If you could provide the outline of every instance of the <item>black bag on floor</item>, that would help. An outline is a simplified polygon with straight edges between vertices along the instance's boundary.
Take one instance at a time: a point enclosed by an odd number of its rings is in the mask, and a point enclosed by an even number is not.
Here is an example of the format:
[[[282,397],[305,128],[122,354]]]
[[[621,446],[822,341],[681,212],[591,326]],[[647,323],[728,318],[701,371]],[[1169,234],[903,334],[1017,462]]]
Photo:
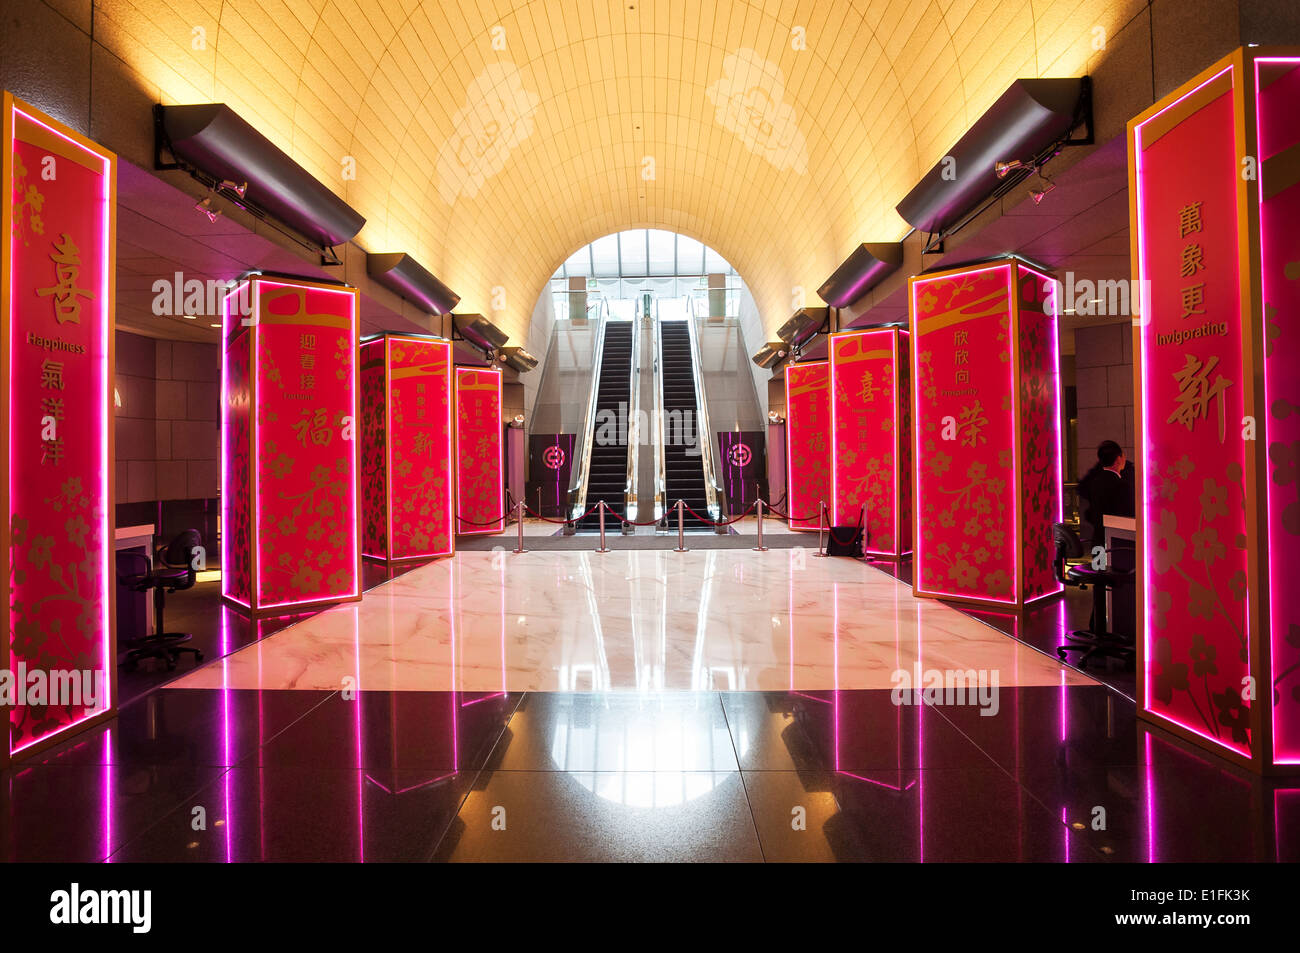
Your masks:
[[[826,553],[830,556],[845,556],[855,558],[863,558],[863,530],[861,525],[847,526],[831,527],[826,542]]]

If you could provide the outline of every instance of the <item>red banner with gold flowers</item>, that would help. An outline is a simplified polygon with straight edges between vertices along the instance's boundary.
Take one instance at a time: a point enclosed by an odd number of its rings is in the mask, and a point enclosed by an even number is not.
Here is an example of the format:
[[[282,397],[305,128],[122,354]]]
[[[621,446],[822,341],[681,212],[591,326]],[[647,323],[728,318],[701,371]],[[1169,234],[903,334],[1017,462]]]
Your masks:
[[[5,557],[9,596],[3,605],[8,636],[0,698],[9,728],[0,762],[46,745],[68,730],[112,712],[116,666],[112,608],[111,449],[112,338],[114,291],[116,156],[6,93],[3,99],[4,146],[3,281],[4,393],[7,405]]]
[[[920,593],[1016,604],[1017,557],[1016,487],[1013,338],[1011,326],[1014,265],[1005,264],[913,280],[911,318],[914,378],[915,510],[915,588]]]
[[[910,521],[904,505],[910,496],[910,488],[905,494],[901,486],[910,479],[904,462],[910,458],[908,419],[906,332],[892,327],[845,332],[831,336],[830,353],[831,408],[833,441],[832,472],[833,524],[843,526],[864,522],[864,549],[871,554],[898,556],[911,550]]]
[[[223,535],[223,564],[239,565],[245,554],[231,551],[233,546],[249,546],[251,608],[257,613],[360,598],[358,502],[357,290],[303,280],[256,276],[235,295],[251,302],[251,317],[242,318],[238,309],[227,308],[227,351],[223,373],[223,441],[227,530]],[[250,421],[243,421],[236,410],[244,392],[251,403]],[[248,529],[236,524],[242,513],[247,513]],[[244,368],[251,368],[251,380],[243,380]],[[231,588],[226,595],[240,601]]]
[[[1015,606],[1061,591],[1052,574],[1052,523],[1060,520],[1062,485],[1058,353],[1055,280],[1010,258],[914,278],[910,290],[914,390],[913,397],[915,591],[920,595]]]
[[[1267,540],[1271,561],[1268,585],[1269,594],[1271,666],[1267,678],[1273,697],[1272,735],[1275,763],[1300,764],[1300,589],[1284,577],[1285,560],[1300,550],[1300,377],[1294,364],[1300,352],[1300,189],[1300,56],[1257,59],[1255,78],[1259,122],[1260,205],[1265,403],[1267,410]]]
[[[360,375],[361,451],[360,499],[362,514],[361,549],[364,556],[382,560],[389,559],[388,417],[387,396],[388,381],[387,340],[382,336],[361,343],[359,351],[361,360]]]
[[[501,375],[499,371],[480,368],[457,367],[455,379],[456,390],[457,534],[493,533],[502,531],[505,525],[504,502],[503,434]]]
[[[1129,123],[1130,199],[1135,276],[1144,292],[1135,346],[1141,456],[1138,519],[1141,713],[1187,739],[1257,769],[1300,764],[1300,597],[1286,573],[1300,535],[1300,380],[1295,371],[1296,343],[1300,335],[1300,114],[1300,49],[1274,50],[1238,49]]]
[[[787,479],[788,485],[786,507],[790,528],[798,530],[817,530],[822,523],[820,514],[823,503],[829,508],[831,501],[831,405],[828,361],[818,361],[788,365],[785,370],[786,398]]]
[[[454,402],[450,342],[438,339],[392,334],[371,340],[362,346],[363,498],[363,537],[365,554],[382,559],[397,560],[449,555],[453,550],[452,410]]]
[[[1141,369],[1139,489],[1144,560],[1144,698],[1148,710],[1246,757],[1251,752],[1250,704],[1241,697],[1242,681],[1251,670],[1247,615],[1248,574],[1245,454],[1242,427],[1248,383],[1242,379],[1243,353],[1233,70],[1225,69],[1199,87],[1188,99],[1136,126],[1137,252],[1145,293],[1136,362]]]

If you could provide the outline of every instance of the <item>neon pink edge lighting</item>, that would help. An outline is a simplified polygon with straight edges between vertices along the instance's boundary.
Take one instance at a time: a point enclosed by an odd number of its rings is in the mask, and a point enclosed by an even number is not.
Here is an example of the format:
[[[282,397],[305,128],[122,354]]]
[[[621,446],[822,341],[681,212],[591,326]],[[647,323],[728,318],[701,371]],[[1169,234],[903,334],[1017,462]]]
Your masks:
[[[109,290],[112,251],[110,239],[111,217],[111,178],[112,162],[15,105],[10,116],[10,142],[16,143],[17,116],[21,115],[28,121],[40,127],[101,164],[101,201],[104,206],[99,252],[101,277],[100,296],[100,356],[96,362],[100,373],[100,386],[98,390],[102,402],[99,439],[101,466],[99,483],[102,581],[101,648],[106,675],[112,652],[109,611],[110,561],[112,549],[109,515],[108,471],[112,464],[108,451],[108,433],[110,409],[108,402],[108,362],[110,323],[108,311],[111,300]],[[12,756],[35,744],[43,744],[113,707],[112,678],[107,676],[104,681],[104,697],[102,706],[57,729],[10,750]],[[13,499],[12,485],[13,433],[10,427],[9,442],[9,500]],[[14,379],[11,366],[9,370],[11,389]],[[11,311],[13,306],[11,285],[9,306]],[[8,651],[12,654],[12,644],[8,643]]]
[[[261,289],[302,287],[295,282],[269,279],[253,275],[223,297],[222,382],[222,455],[221,470],[223,501],[222,565],[227,566],[227,532],[230,495],[226,482],[229,455],[226,392],[228,380],[226,350],[231,315],[229,302],[247,286],[251,287],[250,315],[254,316],[249,332],[251,395],[257,393],[258,367],[257,354]],[[277,603],[261,603],[261,577],[253,573],[250,583],[256,595],[256,610],[285,608],[353,598],[360,594],[361,557],[357,523],[359,471],[359,421],[355,419],[358,405],[358,367],[354,366],[350,381],[350,406],[352,410],[354,437],[351,441],[352,478],[350,482],[351,506],[348,528],[353,556],[353,573],[351,591],[307,600],[293,600]],[[260,441],[254,436],[251,465],[252,505],[250,532],[260,565],[262,552],[260,526]],[[357,298],[354,289],[312,286],[310,290],[320,293],[344,295],[350,301],[351,339],[356,343],[358,330]],[[227,576],[222,572],[222,593],[233,601],[248,608],[247,602],[229,597],[227,591]],[[249,406],[250,426],[256,432],[256,407]]]
[[[893,431],[895,474],[893,489],[893,506],[892,527],[897,553],[865,548],[864,552],[871,555],[891,556],[908,554],[910,547],[901,539],[901,523],[899,482],[904,476],[898,472],[900,443],[898,393],[898,381],[900,334],[907,333],[896,328],[875,328],[836,334],[834,345],[850,337],[869,338],[879,335],[885,336],[890,343],[894,385],[894,392],[891,398],[893,410]],[[830,518],[832,523],[836,517],[839,501],[838,489],[840,471],[838,445],[837,402],[836,398],[837,390],[835,350],[829,351],[829,380],[831,419],[831,499]],[[787,421],[789,418],[789,402],[787,398]],[[787,456],[789,442],[787,438]]]
[[[484,535],[504,531],[506,516],[504,509],[504,490],[498,487],[498,509],[502,512],[496,521],[500,526],[478,527],[461,530],[455,535]],[[458,394],[459,376],[463,373],[490,373],[496,376],[498,417],[500,416],[502,397],[502,376],[500,371],[489,368],[465,367],[455,367]],[[497,433],[498,461],[497,477],[500,484],[504,486],[504,439],[501,435],[501,422],[498,421]],[[463,522],[459,515],[459,456],[457,462],[457,491],[453,504],[456,509],[456,520]],[[459,408],[458,404],[454,411],[456,423],[456,439],[459,447],[460,433]]]
[[[909,357],[912,374],[911,384],[913,411],[912,424],[914,489],[912,503],[914,542],[914,559],[915,589],[937,597],[975,598],[991,603],[1017,605],[1017,599],[1001,600],[982,595],[977,596],[926,589],[920,583],[923,560],[918,514],[923,512],[920,491],[920,437],[921,429],[918,341],[919,328],[912,326],[913,336]],[[1012,313],[1016,291],[1014,277],[1017,261],[981,265],[928,278],[918,278],[912,282],[910,309],[914,325],[917,312],[917,290],[923,285],[938,281],[950,280],[966,275],[1004,268],[1007,272],[1008,314]],[[1013,540],[1015,560],[1017,592],[1022,591],[1022,539]],[[1009,362],[1012,374],[1013,409],[1018,425],[1019,415],[1019,395],[1015,386],[1015,362]],[[1013,484],[1014,514],[1022,513],[1018,481]],[[1012,442],[1013,459],[1012,472],[1019,473],[1020,465],[1016,440]],[[1059,414],[1056,428],[1058,451],[1060,445]],[[1058,400],[1059,404],[1059,379],[1058,375]]]
[[[1266,510],[1269,515],[1267,531],[1268,535],[1270,604],[1269,612],[1270,665],[1272,669],[1268,674],[1268,684],[1275,684],[1279,640],[1282,627],[1275,622],[1272,600],[1282,584],[1277,569],[1281,561],[1272,556],[1285,551],[1286,545],[1274,532],[1276,522],[1271,516],[1275,512],[1274,481],[1270,478],[1266,483]],[[1254,60],[1256,143],[1262,140],[1262,117],[1260,110],[1261,77],[1259,69],[1261,64],[1283,64],[1300,65],[1300,57],[1261,57]],[[1275,764],[1300,764],[1300,751],[1280,755],[1277,749],[1278,725],[1277,705],[1270,705],[1273,744],[1272,759]],[[1273,382],[1266,361],[1263,367],[1265,408],[1273,407],[1272,386]],[[1261,261],[1265,262],[1269,260],[1263,249],[1265,234],[1263,226],[1264,196],[1263,189],[1259,187]],[[1269,271],[1266,267],[1261,270],[1261,293],[1264,301],[1268,301]]]
[[[445,466],[448,488],[455,486],[453,471],[455,464],[452,451],[452,432],[455,409],[453,375],[449,372],[446,376],[447,385],[446,404],[447,409]],[[447,529],[449,542],[447,548],[422,554],[405,555],[393,558],[408,559],[433,558],[450,555],[454,552],[456,494],[450,491],[447,509]],[[444,353],[448,368],[451,371],[453,358],[450,341],[416,338],[397,335],[385,337],[385,358],[387,375],[387,363],[390,359],[388,343],[394,340],[423,344],[430,344],[441,349]],[[387,510],[388,551],[392,554],[393,525],[391,518],[391,500]],[[391,428],[391,402],[386,394],[386,426]],[[391,474],[392,462],[391,455],[385,462]],[[391,439],[387,445],[391,452]],[[502,518],[504,530],[504,513]]]
[[[1138,273],[1139,287],[1146,287],[1147,274],[1145,250],[1145,199],[1143,169],[1142,131],[1148,123],[1179,105],[1205,87],[1233,70],[1233,66],[1227,66],[1135,127],[1133,132],[1134,142],[1137,220]],[[1148,392],[1147,373],[1150,323],[1139,311],[1141,350],[1141,408],[1143,441],[1148,439]],[[1147,700],[1151,698],[1151,660],[1150,629],[1144,625],[1142,635],[1144,649],[1143,690],[1143,709],[1150,712]],[[1148,468],[1143,467],[1139,475],[1142,510],[1142,540],[1149,539],[1148,474]],[[1152,712],[1162,718],[1218,747],[1228,748],[1222,740],[1211,737],[1193,725],[1178,721],[1162,712]],[[1142,566],[1144,619],[1152,617],[1150,570],[1150,562],[1144,557]]]

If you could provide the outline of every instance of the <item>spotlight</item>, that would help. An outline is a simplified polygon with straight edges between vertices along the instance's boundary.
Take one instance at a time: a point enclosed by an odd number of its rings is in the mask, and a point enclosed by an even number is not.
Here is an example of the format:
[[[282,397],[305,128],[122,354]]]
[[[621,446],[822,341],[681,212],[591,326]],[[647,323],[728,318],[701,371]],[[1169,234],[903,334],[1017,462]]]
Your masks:
[[[1029,190],[1029,195],[1035,205],[1040,204],[1044,197],[1056,188],[1055,183],[1042,173],[1041,167],[1034,170],[1042,181],[1043,185],[1037,188]]]
[[[240,199],[244,198],[247,188],[247,182],[237,183],[232,180],[223,180],[218,187],[234,192]]]
[[[1008,161],[1001,161],[995,162],[994,169],[996,176],[1000,179],[1004,179],[1010,172],[1019,170],[1027,167],[1026,163],[1020,160],[1012,160]]]
[[[211,209],[211,197],[202,200],[193,207],[206,216],[211,223],[215,223],[216,219],[221,215],[221,211]]]

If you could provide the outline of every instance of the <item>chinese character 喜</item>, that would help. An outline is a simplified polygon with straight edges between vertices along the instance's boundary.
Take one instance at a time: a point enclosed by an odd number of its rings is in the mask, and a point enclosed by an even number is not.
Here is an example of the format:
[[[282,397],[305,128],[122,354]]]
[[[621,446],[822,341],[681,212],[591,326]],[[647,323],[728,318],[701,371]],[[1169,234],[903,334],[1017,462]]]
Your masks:
[[[44,297],[53,296],[56,320],[59,324],[80,323],[80,297],[94,299],[94,294],[89,290],[76,287],[80,268],[79,251],[68,233],[63,233],[61,242],[54,242],[55,252],[49,256],[56,266],[56,284],[50,287],[37,289],[37,295]]]

